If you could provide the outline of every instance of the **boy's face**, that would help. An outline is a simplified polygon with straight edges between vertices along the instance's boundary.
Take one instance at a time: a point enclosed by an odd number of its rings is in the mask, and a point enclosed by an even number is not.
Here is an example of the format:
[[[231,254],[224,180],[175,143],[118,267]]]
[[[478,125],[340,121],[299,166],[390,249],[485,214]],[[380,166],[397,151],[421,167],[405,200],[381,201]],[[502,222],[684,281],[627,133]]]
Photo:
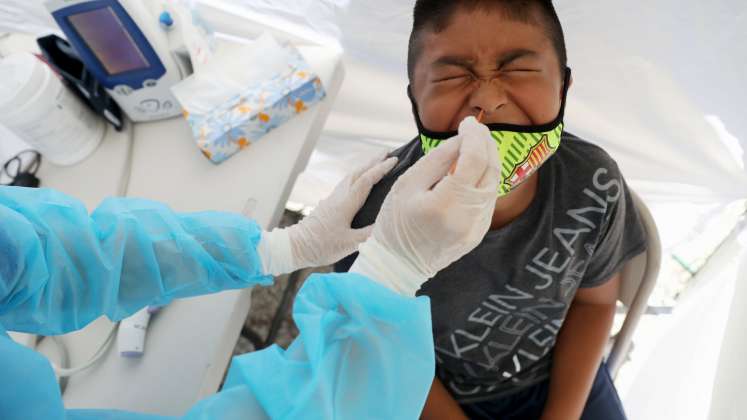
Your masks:
[[[423,126],[432,131],[455,131],[466,116],[475,116],[484,111],[483,123],[505,123],[523,125],[536,125],[550,122],[557,117],[561,106],[563,76],[560,71],[558,58],[550,40],[540,26],[508,20],[500,11],[488,12],[478,10],[471,12],[457,11],[448,27],[438,34],[426,30],[422,35],[422,52],[414,67],[412,89]]]

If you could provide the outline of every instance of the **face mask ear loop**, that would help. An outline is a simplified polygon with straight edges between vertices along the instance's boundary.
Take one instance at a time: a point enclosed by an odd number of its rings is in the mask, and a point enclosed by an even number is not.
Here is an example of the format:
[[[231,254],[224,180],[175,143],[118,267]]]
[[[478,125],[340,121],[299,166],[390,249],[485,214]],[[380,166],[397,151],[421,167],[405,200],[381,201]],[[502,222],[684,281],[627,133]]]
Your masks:
[[[566,70],[563,85],[563,95],[562,99],[561,108],[559,115],[561,122],[564,117],[565,110],[567,101],[568,92],[570,87],[570,83],[571,77],[572,72],[570,67],[566,67]]]
[[[427,130],[425,130],[419,115],[419,110],[413,94],[411,85],[408,85],[407,90],[407,94],[412,106],[412,110],[416,123],[419,133],[423,133]]]

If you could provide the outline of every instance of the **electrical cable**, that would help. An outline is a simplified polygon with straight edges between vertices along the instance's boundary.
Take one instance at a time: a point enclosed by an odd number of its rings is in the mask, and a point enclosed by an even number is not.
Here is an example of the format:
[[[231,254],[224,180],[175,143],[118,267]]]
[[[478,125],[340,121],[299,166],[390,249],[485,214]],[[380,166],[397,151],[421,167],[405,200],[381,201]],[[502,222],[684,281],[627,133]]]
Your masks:
[[[68,349],[66,345],[62,342],[58,336],[51,336],[47,338],[57,347],[60,353],[60,362],[61,368],[70,368],[70,357]],[[64,394],[68,383],[68,377],[62,376],[59,379],[59,385],[61,394]]]
[[[123,120],[124,127],[127,137],[127,147],[125,160],[119,184],[117,193],[119,197],[126,197],[129,189],[129,184],[131,177],[134,152],[134,140],[135,124],[125,117]]]
[[[99,360],[106,352],[106,351],[111,344],[120,324],[116,323],[112,328],[106,339],[92,357],[85,363],[79,366],[71,368],[63,368],[52,364],[54,370],[57,375],[62,378],[71,376],[89,368]]]

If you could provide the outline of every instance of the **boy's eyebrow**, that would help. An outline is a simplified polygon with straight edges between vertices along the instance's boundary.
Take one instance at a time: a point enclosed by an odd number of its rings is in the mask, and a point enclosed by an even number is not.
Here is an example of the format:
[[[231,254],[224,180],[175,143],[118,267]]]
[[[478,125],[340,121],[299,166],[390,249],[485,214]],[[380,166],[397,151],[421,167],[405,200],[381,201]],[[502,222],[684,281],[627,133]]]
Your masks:
[[[432,63],[432,67],[454,66],[463,68],[471,71],[474,68],[475,60],[469,57],[454,55],[447,55],[439,58]],[[497,60],[497,66],[499,69],[519,59],[527,57],[535,57],[539,55],[537,52],[526,49],[515,49],[507,52],[500,56]]]
[[[468,70],[472,70],[474,65],[474,60],[470,58],[462,56],[450,55],[448,56],[443,56],[439,58],[432,63],[432,67],[454,66],[461,67]]]
[[[538,53],[534,51],[526,49],[514,49],[503,54],[497,61],[497,65],[499,69],[521,58],[538,56]]]

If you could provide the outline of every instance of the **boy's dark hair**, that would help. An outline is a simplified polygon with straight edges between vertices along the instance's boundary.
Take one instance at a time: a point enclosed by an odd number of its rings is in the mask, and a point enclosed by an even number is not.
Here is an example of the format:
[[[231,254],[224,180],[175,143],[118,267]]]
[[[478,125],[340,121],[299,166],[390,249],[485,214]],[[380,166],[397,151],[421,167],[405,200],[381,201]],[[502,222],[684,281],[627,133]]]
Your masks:
[[[542,27],[551,41],[559,59],[560,63],[561,74],[564,74],[567,63],[567,56],[563,29],[551,0],[417,0],[414,7],[414,21],[409,43],[408,58],[408,77],[412,80],[415,64],[421,53],[422,48],[420,36],[424,30],[430,30],[438,33],[446,28],[450,23],[451,19],[456,12],[462,10],[472,11],[479,8],[487,10],[493,8],[499,8],[509,18],[516,21],[536,25]]]

